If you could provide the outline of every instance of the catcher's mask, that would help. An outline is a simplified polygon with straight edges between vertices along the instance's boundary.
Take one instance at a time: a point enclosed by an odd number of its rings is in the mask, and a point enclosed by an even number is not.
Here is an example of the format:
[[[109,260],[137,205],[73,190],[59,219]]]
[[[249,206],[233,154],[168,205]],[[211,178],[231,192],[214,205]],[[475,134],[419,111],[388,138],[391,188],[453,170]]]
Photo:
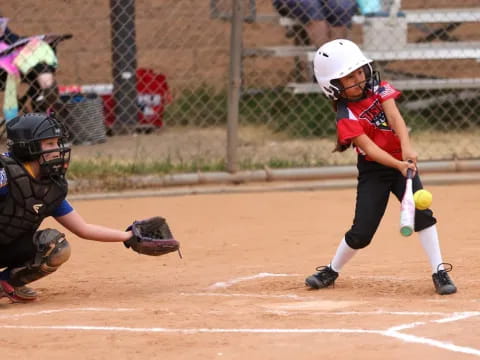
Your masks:
[[[365,83],[362,96],[356,99],[347,99],[350,100],[359,100],[365,97],[368,90],[373,90],[375,85],[379,84],[380,80],[379,74],[372,67],[373,61],[365,56],[357,45],[351,41],[344,39],[338,39],[326,43],[319,48],[316,53],[314,59],[314,68],[315,76],[324,94],[332,100],[338,100],[343,97],[342,94],[345,89],[341,84],[339,79],[347,75],[360,68],[363,68],[365,75]],[[361,85],[361,83],[353,85],[353,87]]]
[[[27,162],[38,161],[40,168],[40,178],[54,178],[59,176],[63,177],[67,170],[70,159],[70,148],[66,144],[66,134],[64,128],[53,116],[42,113],[32,113],[18,116],[8,121],[6,126],[7,132],[7,143],[8,149],[11,153],[13,158],[20,162]],[[58,138],[58,147],[53,149],[42,150],[42,140]],[[55,153],[59,156],[47,159],[45,154]]]

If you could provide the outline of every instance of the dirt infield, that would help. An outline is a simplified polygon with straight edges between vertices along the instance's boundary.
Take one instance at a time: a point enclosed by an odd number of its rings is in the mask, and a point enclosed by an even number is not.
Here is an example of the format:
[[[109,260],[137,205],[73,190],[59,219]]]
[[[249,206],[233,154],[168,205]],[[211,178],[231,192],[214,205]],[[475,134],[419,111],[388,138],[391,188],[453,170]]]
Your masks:
[[[442,297],[434,293],[428,263],[417,237],[401,238],[398,232],[398,202],[392,200],[379,230],[371,246],[359,253],[344,269],[334,288],[312,291],[306,289],[302,280],[314,271],[315,266],[328,263],[341,237],[352,221],[354,190],[203,195],[115,200],[73,201],[73,205],[91,222],[122,228],[133,220],[157,214],[167,217],[183,247],[183,261],[175,253],[156,258],[138,255],[117,244],[106,244],[80,240],[69,234],[73,249],[72,258],[55,274],[35,283],[42,297],[31,305],[14,305],[0,299],[0,336],[1,352],[10,358],[27,359],[271,359],[402,359],[406,357],[434,359],[462,359],[480,357],[478,330],[480,323],[480,282],[478,268],[480,230],[478,226],[480,195],[477,185],[431,186],[434,197],[433,208],[438,219],[444,259],[454,264],[452,276],[460,290],[456,295]]]

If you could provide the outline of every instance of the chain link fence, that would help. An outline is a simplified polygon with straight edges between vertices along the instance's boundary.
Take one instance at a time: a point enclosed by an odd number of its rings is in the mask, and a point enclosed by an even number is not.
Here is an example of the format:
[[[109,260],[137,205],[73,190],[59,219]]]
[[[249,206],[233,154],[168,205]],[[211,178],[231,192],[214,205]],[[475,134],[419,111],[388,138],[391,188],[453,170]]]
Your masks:
[[[301,1],[285,0],[214,0],[204,1],[182,0],[143,1],[126,0],[41,2],[26,0],[21,2],[5,2],[0,9],[0,16],[9,20],[0,24],[22,37],[3,41],[0,48],[3,118],[8,120],[11,113],[49,108],[54,110],[70,131],[73,144],[73,170],[75,161],[122,164],[138,172],[177,173],[203,171],[354,164],[355,153],[332,153],[335,141],[335,117],[330,105],[313,82],[310,62],[316,43],[344,35],[356,42],[374,59],[383,79],[389,80],[404,92],[398,103],[422,160],[474,159],[480,157],[479,134],[480,88],[480,8],[477,0],[444,0],[338,1],[343,7],[333,9],[336,1],[310,1],[324,6],[319,10],[300,6]],[[54,51],[54,56],[31,52],[44,44]],[[232,29],[234,3],[243,20]],[[305,17],[316,15],[316,29]]]
[[[480,61],[479,3],[475,1],[347,1],[323,1],[274,0],[261,3],[257,0],[256,23],[245,25],[244,47],[244,72],[243,99],[255,105],[246,108],[245,117],[266,123],[283,141],[271,142],[271,153],[282,155],[282,161],[307,165],[350,164],[355,162],[355,154],[331,153],[335,138],[335,118],[330,104],[320,93],[320,88],[314,82],[311,66],[312,55],[317,46],[331,39],[345,36],[354,41],[373,59],[382,79],[390,81],[403,92],[398,105],[411,131],[411,135],[422,160],[465,158],[478,158],[480,149],[475,139],[479,135],[480,83]],[[259,34],[267,34],[273,25],[284,37],[259,38]],[[270,15],[272,6],[275,17]],[[357,11],[351,11],[357,4]]]

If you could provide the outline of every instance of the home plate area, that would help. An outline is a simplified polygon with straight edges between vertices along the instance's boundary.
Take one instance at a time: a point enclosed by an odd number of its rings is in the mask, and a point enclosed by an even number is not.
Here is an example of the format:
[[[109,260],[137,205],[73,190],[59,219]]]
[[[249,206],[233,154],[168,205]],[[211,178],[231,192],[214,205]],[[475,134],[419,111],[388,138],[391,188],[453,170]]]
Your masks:
[[[414,343],[436,348],[446,351],[480,356],[480,349],[474,335],[466,329],[473,331],[480,325],[480,305],[478,301],[470,300],[451,301],[447,298],[430,294],[432,290],[431,283],[426,281],[415,289],[408,285],[408,281],[417,282],[416,278],[402,278],[383,276],[345,277],[342,285],[317,291],[307,290],[301,282],[302,276],[298,274],[259,273],[217,282],[208,287],[205,292],[185,294],[183,296],[198,296],[229,300],[222,300],[230,305],[235,304],[236,312],[240,316],[257,311],[263,312],[263,318],[277,319],[274,323],[291,324],[288,328],[283,327],[277,328],[223,329],[223,331],[262,333],[278,333],[301,334],[316,333],[353,334],[368,334],[378,336],[379,344],[385,336],[395,339],[401,343]],[[366,292],[359,282],[363,280],[371,285]],[[375,288],[380,291],[371,291]]]

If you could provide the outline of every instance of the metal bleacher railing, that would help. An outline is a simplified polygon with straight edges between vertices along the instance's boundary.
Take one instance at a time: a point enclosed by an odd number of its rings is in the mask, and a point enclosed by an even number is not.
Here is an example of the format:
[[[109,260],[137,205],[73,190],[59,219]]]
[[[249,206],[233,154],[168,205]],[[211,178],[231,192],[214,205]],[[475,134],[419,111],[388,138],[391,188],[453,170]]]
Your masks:
[[[480,41],[455,41],[449,34],[462,24],[470,22],[480,24],[480,8],[444,8],[414,9],[402,10],[400,1],[395,1],[388,12],[381,14],[355,15],[352,19],[352,23],[363,25],[363,45],[365,54],[377,62],[384,65],[389,61],[430,60],[461,60],[470,59],[480,61]],[[401,90],[452,89],[480,88],[480,77],[474,78],[457,78],[445,73],[443,78],[426,78],[411,76],[407,79],[394,79],[393,83]],[[311,63],[315,54],[313,46],[299,46],[283,45],[281,46],[269,46],[245,49],[244,56],[305,57]],[[300,26],[297,20],[276,14],[255,14],[256,21],[275,23],[285,27]],[[286,85],[294,94],[321,92],[314,82],[300,83],[293,82]],[[422,39],[415,42],[407,42],[407,27],[410,23],[426,30],[427,34]],[[433,31],[429,30],[427,24],[443,24],[449,24]],[[393,27],[395,31],[389,31],[389,27]]]

